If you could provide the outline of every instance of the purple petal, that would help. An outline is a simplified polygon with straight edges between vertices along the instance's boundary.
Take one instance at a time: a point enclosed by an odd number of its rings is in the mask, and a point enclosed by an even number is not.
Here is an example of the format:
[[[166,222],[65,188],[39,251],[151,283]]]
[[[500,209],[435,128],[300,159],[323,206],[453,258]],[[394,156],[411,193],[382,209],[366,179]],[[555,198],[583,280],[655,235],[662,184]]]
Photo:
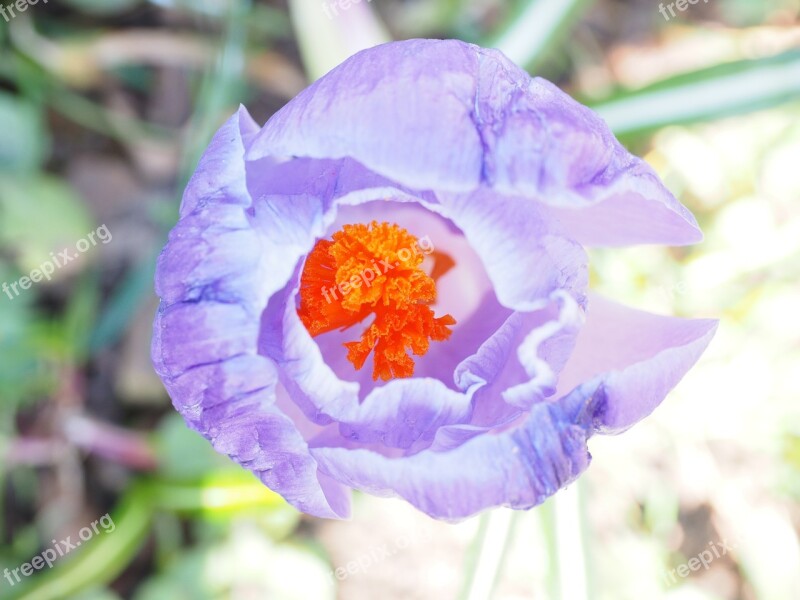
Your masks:
[[[603,200],[590,206],[579,209],[552,207],[548,211],[554,219],[558,219],[570,236],[585,246],[596,247],[613,247],[657,243],[677,246],[702,242],[702,233],[693,215],[681,204],[659,183],[655,174],[651,173],[650,167],[642,163],[640,167],[642,174],[638,180],[631,176],[624,185],[610,186],[603,195]]]
[[[443,210],[460,228],[476,253],[480,256],[493,285],[499,301],[505,306],[516,310],[529,311],[541,308],[555,290],[564,290],[573,295],[579,303],[584,303],[588,279],[588,259],[582,247],[562,234],[557,222],[546,218],[541,207],[522,198],[508,198],[480,190],[470,195],[454,196],[438,193]]]
[[[447,452],[426,451],[407,458],[392,459],[368,450],[351,450],[340,448],[317,448],[312,451],[322,470],[344,484],[376,495],[401,497],[432,517],[453,520],[465,518],[489,507],[502,506],[524,509],[537,505],[578,476],[587,466],[590,458],[586,448],[587,430],[572,423],[559,404],[542,403],[534,406],[525,425],[510,433],[478,436]]]
[[[249,194],[246,187],[245,166],[243,160],[246,144],[261,130],[243,106],[220,129],[215,135],[203,155],[193,176],[189,182],[185,191],[181,207],[181,216],[191,213],[201,203],[213,198],[215,202],[243,205],[249,204]]]
[[[524,196],[567,211],[557,211],[574,238],[586,244],[619,245],[645,242],[683,244],[698,242],[701,234],[691,214],[667,191],[649,166],[623,149],[601,118],[543,79],[531,77],[498,52],[453,40],[409,40],[382,45],[359,53],[316,82],[270,119],[253,143],[247,159],[302,157],[321,159],[354,159],[374,172],[412,189],[467,194],[482,187],[511,196]]]
[[[565,368],[564,385],[569,387],[571,381],[592,377],[591,381],[576,388],[556,402],[541,402],[533,405],[524,422],[509,431],[475,437],[454,448],[439,452],[429,450],[404,458],[387,457],[364,449],[315,448],[312,452],[324,472],[345,485],[377,495],[402,497],[431,516],[447,519],[462,519],[490,507],[531,508],[576,478],[588,465],[590,458],[585,442],[595,433],[616,433],[648,415],[700,356],[713,335],[717,322],[707,320],[693,321],[651,315],[622,307],[592,296],[586,328],[579,334],[575,354],[578,360],[569,360]]]
[[[261,312],[271,293],[265,271],[271,264],[263,252],[263,242],[247,217],[250,200],[244,181],[245,129],[252,132],[251,121],[243,109],[223,126],[206,153],[185,194],[181,218],[159,260],[156,277],[158,291],[163,300],[155,321],[152,351],[153,361],[174,403],[190,425],[211,441],[215,448],[254,472],[262,481],[304,512],[326,517],[344,517],[349,511],[346,490],[339,484],[319,476],[316,463],[309,453],[308,445],[291,420],[275,406],[277,378],[276,365],[258,353]]]
[[[483,150],[479,135],[471,120],[478,57],[471,47],[463,43],[414,40],[403,43],[385,44],[357,54],[308,88],[271,118],[255,141],[248,158],[252,160],[268,156],[298,156],[322,159],[353,158],[374,172],[418,189],[439,189],[443,186],[461,191],[473,190],[479,183]],[[431,143],[433,131],[440,137],[437,143]]]
[[[584,395],[599,394],[605,397],[601,420],[595,426],[604,433],[616,433],[626,429],[651,413],[661,401],[698,359],[712,339],[718,324],[717,320],[707,319],[694,320],[656,315],[622,306],[596,294],[591,294],[587,322],[578,336],[574,351],[561,374],[558,387],[559,395],[582,387]]]

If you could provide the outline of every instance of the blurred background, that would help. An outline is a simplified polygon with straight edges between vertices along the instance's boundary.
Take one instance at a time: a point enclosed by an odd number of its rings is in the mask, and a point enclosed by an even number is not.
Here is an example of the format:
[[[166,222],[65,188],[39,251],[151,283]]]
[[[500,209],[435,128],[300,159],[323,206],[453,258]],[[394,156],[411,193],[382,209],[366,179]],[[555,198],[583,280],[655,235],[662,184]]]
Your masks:
[[[0,598],[108,600],[239,599],[277,600],[684,599],[797,600],[800,596],[800,88],[800,0],[505,0],[272,0],[21,0],[0,11],[0,281],[0,297]],[[173,409],[149,362],[154,261],[176,216],[182,190],[211,134],[243,102],[262,123],[306,85],[357,50],[391,39],[448,36],[502,49],[512,59],[598,110],[630,150],[646,159],[699,219],[707,241],[691,248],[644,247],[592,252],[592,285],[613,298],[655,312],[722,319],[722,326],[706,355],[654,415],[622,437],[593,439],[594,464],[578,484],[526,514],[499,511],[455,525],[434,522],[400,502],[356,495],[352,521],[324,522],[300,515],[188,430]],[[52,566],[19,566],[60,553]]]

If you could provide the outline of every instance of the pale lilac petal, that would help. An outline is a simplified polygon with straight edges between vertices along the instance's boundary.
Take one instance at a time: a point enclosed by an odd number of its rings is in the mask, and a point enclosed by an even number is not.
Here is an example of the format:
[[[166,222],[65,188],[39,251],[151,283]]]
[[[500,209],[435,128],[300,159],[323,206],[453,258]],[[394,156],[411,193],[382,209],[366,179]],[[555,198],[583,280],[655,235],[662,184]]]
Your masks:
[[[194,174],[187,185],[181,206],[181,216],[189,214],[200,204],[213,199],[215,203],[226,203],[244,206],[250,204],[250,197],[246,183],[245,164],[243,160],[249,141],[261,130],[243,106],[216,133],[202,157]]]
[[[619,432],[629,427],[651,413],[702,354],[715,333],[718,321],[710,319],[685,319],[656,315],[626,307],[608,300],[594,293],[590,298],[587,322],[578,336],[574,351],[561,374],[558,387],[558,394],[565,394],[584,384],[584,393],[604,395],[606,405],[599,428],[604,432]]]
[[[588,466],[590,457],[586,447],[587,431],[582,425],[572,423],[573,416],[557,403],[541,403],[534,406],[525,424],[516,430],[498,435],[480,435],[447,452],[425,451],[406,458],[392,459],[368,450],[351,450],[340,448],[317,448],[312,451],[322,470],[345,485],[379,496],[399,496],[433,517],[450,520],[459,520],[491,507],[504,506],[517,509],[527,509],[540,503],[573,480]]]
[[[613,304],[592,296],[586,328],[578,336],[575,361],[568,360],[563,378],[566,388],[573,381],[592,377],[556,401],[535,403],[520,424],[504,432],[473,436],[467,428],[452,428],[438,451],[430,449],[408,457],[387,457],[369,450],[318,447],[311,450],[323,471],[347,486],[384,496],[399,496],[423,511],[438,518],[457,520],[491,507],[529,508],[541,502],[576,478],[588,465],[590,458],[586,442],[595,433],[617,433],[647,416],[697,360],[713,335],[717,322],[706,320],[691,321],[651,315]]]
[[[506,197],[484,191],[480,191],[470,195],[454,196],[442,193],[438,194],[443,210],[464,233],[466,238],[482,260],[500,302],[507,307],[524,312],[544,307],[554,290],[566,290],[580,303],[584,303],[588,279],[588,259],[582,247],[564,235],[556,222],[545,217],[544,212],[539,206],[522,198]]]
[[[243,109],[224,126],[211,144],[187,190],[183,205],[183,217],[170,236],[170,241],[159,259],[156,280],[162,303],[155,321],[152,350],[153,362],[175,404],[190,426],[209,439],[215,448],[246,467],[301,510],[324,517],[343,517],[349,511],[343,486],[325,480],[324,490],[318,476],[317,466],[296,426],[275,406],[277,375],[276,364],[258,353],[260,316],[269,294],[269,278],[264,275],[270,263],[263,253],[263,240],[250,222],[250,195],[242,184],[245,143],[242,132],[251,122]]]
[[[576,240],[591,245],[621,245],[637,243],[687,244],[699,241],[701,235],[692,215],[673,197],[646,163],[630,154],[614,137],[601,118],[547,81],[531,77],[498,52],[453,40],[409,40],[380,46],[354,56],[307,89],[272,118],[254,140],[247,159],[302,157],[321,159],[353,159],[370,170],[408,188],[466,195],[483,187],[509,196],[523,196],[558,209]],[[611,226],[593,226],[599,219]]]

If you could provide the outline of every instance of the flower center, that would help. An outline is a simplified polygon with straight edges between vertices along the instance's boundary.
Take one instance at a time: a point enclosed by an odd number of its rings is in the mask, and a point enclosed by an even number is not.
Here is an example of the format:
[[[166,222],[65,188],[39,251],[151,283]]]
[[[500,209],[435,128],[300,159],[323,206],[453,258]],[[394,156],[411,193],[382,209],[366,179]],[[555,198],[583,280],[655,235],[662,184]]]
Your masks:
[[[308,256],[301,276],[298,315],[311,335],[315,336],[337,329],[343,330],[362,321],[374,312],[375,319],[363,333],[360,340],[343,344],[348,350],[347,358],[357,370],[362,368],[368,356],[374,351],[373,381],[413,376],[415,365],[407,350],[420,357],[426,354],[432,341],[443,341],[449,338],[455,320],[450,314],[437,318],[429,305],[436,300],[436,280],[455,264],[446,254],[435,251],[427,237],[419,240],[397,224],[372,222],[368,225],[360,224],[345,225],[328,240],[319,240]],[[436,261],[430,276],[420,267],[426,255],[431,255]]]

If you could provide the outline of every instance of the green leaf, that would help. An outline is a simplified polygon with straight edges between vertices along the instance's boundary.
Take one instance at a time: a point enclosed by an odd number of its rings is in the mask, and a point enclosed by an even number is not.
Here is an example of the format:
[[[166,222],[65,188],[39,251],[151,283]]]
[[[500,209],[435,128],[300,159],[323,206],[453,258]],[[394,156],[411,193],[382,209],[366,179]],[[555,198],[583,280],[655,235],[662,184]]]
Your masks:
[[[720,0],[719,14],[724,16],[724,21],[726,25],[740,28],[761,26],[770,21],[770,17],[774,18],[774,14],[782,9],[789,11],[793,9],[797,11],[797,3],[792,0],[761,0],[757,2],[750,0]]]
[[[519,10],[513,12],[505,27],[489,41],[486,45],[499,49],[516,64],[533,70],[541,63],[542,59],[560,43],[569,31],[571,26],[581,15],[592,0],[527,0]]]
[[[282,507],[287,504],[282,497],[265,486],[251,473],[238,467],[233,467],[229,469],[207,473],[199,482],[173,482],[154,480],[147,483],[148,496],[157,508],[182,514],[214,516],[227,516],[252,509],[267,510]]]
[[[70,297],[60,330],[65,352],[65,357],[71,364],[81,364],[88,356],[89,341],[93,323],[96,318],[100,295],[99,283],[96,274],[91,273],[87,276],[82,277]]]
[[[0,174],[0,246],[12,247],[17,255],[17,264],[26,274],[48,262],[52,264],[52,255],[68,249],[72,255],[78,256],[75,244],[94,230],[92,221],[82,202],[69,185],[57,178],[41,175],[34,177],[20,177]],[[65,264],[65,269],[54,268],[52,275],[54,279],[78,263]]]
[[[54,376],[46,367],[36,345],[33,333],[37,323],[36,316],[30,306],[32,296],[24,296],[9,298],[6,293],[0,292],[0,389],[4,398],[0,404],[0,433],[10,429],[15,408],[24,398],[35,399],[39,393],[44,392],[53,382]],[[19,276],[18,272],[9,269],[0,261],[0,285],[14,282]]]
[[[155,440],[155,444],[159,458],[159,471],[161,476],[172,481],[197,481],[211,472],[230,467],[230,461],[215,451],[209,442],[198,433],[188,428],[181,416],[174,412],[167,415],[160,423]]]
[[[754,111],[795,100],[800,92],[800,51],[791,51],[778,56],[765,59],[734,62],[676,76],[639,90],[620,93],[602,102],[590,104],[606,121],[615,133],[620,136],[651,131],[669,125],[684,124]]]
[[[248,595],[257,598],[288,600],[334,600],[335,590],[329,567],[310,546],[294,543],[273,544],[248,523],[238,523],[227,540],[183,554],[156,577],[151,579],[137,590],[134,600],[212,600],[237,597],[246,590]]]
[[[146,296],[152,293],[153,280],[158,252],[154,251],[135,265],[125,279],[116,289],[97,320],[89,341],[89,352],[93,355],[116,342],[127,328],[137,312],[146,301]]]
[[[115,528],[98,534],[83,546],[55,563],[53,569],[40,576],[30,579],[27,585],[13,588],[6,600],[60,600],[73,597],[77,594],[96,586],[109,583],[130,564],[149,531],[153,516],[151,507],[140,487],[132,487],[123,499],[112,517]]]
[[[390,35],[368,2],[352,3],[345,10],[337,0],[290,0],[289,4],[291,17],[306,72],[309,78],[314,81],[354,54],[361,50],[390,41]]]
[[[187,182],[201,155],[216,130],[233,110],[245,87],[246,48],[247,42],[247,24],[252,15],[252,6],[250,0],[242,0],[229,6],[225,22],[225,31],[214,69],[207,73],[203,80],[198,94],[195,100],[196,108],[190,123],[190,134],[183,148],[183,152],[180,179],[183,183]]]
[[[0,92],[0,145],[0,171],[7,170],[16,172],[33,170],[41,165],[48,146],[48,139],[43,123],[42,115],[39,108],[30,103],[19,99],[5,92]]]
[[[121,600],[121,597],[115,593],[109,590],[101,588],[93,588],[72,598],[71,600]]]

